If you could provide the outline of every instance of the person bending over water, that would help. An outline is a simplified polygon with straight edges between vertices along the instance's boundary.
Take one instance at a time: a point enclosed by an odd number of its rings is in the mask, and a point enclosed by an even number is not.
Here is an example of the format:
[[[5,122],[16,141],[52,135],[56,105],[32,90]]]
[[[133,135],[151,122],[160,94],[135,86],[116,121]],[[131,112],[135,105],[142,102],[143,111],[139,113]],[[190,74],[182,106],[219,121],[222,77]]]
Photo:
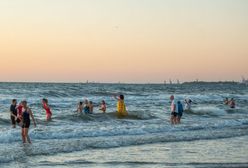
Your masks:
[[[13,98],[12,103],[10,107],[10,115],[12,126],[12,128],[16,128],[16,124],[17,114],[17,101],[18,100],[14,99]]]
[[[45,109],[46,113],[46,120],[49,121],[51,120],[52,114],[50,107],[48,104],[48,100],[44,98],[42,100],[43,108]]]
[[[126,117],[128,114],[127,109],[126,111],[126,106],[124,100],[124,95],[119,95],[121,96],[116,97],[118,96],[114,96],[114,97],[117,101],[117,117],[120,118]]]
[[[190,99],[185,99],[184,104],[185,102],[185,109],[186,111],[190,111],[191,110],[192,100]]]
[[[23,143],[31,143],[30,137],[29,137],[28,133],[30,125],[30,116],[31,116],[34,126],[35,127],[36,127],[36,123],[32,112],[30,108],[27,106],[27,102],[25,101],[23,101],[23,106],[22,121],[23,125],[22,126],[22,132],[21,132]]]
[[[106,107],[107,109],[105,101],[103,99],[102,102],[100,106],[100,109],[98,109],[104,113],[106,113]]]

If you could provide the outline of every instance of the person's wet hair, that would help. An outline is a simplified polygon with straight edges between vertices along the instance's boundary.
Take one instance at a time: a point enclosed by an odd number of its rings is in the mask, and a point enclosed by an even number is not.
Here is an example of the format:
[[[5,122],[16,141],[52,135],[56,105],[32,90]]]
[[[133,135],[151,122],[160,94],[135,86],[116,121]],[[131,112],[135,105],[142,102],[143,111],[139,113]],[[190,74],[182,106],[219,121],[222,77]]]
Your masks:
[[[41,99],[43,100],[43,103],[44,101],[47,105],[48,101],[46,98]]]
[[[13,98],[12,103],[16,103],[17,101],[18,100],[14,99]]]
[[[81,105],[84,103],[81,101],[78,103]]]
[[[27,101],[25,100],[23,100],[22,103],[23,105],[27,105]]]
[[[123,100],[124,100],[124,95],[120,95],[120,99]]]

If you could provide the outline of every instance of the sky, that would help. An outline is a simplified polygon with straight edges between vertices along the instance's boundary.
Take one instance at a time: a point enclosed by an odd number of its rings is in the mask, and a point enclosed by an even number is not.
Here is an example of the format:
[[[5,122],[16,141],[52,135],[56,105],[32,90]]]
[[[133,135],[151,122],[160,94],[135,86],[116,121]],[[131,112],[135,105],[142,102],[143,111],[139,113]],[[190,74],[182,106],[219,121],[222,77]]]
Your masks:
[[[242,0],[21,0],[0,0],[0,81],[16,82],[83,82],[87,81],[104,82],[158,83],[168,80],[192,81],[196,79],[210,81],[240,80],[242,75],[248,78],[248,0]]]

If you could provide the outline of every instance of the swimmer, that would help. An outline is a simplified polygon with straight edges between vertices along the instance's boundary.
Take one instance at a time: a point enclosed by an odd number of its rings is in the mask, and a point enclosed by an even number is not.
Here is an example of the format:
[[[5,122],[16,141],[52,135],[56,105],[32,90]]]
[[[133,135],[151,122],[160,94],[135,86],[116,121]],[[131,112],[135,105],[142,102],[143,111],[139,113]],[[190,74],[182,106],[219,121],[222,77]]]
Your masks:
[[[231,108],[235,108],[235,104],[236,106],[234,98],[230,98],[232,99],[229,101],[229,107]]]
[[[22,102],[23,106],[22,121],[23,125],[22,126],[22,132],[21,132],[23,143],[31,143],[30,137],[29,137],[28,133],[30,125],[30,116],[31,116],[34,126],[35,127],[36,127],[36,123],[32,112],[30,108],[27,105],[27,101],[24,101]]]
[[[43,98],[42,101],[43,108],[45,109],[46,113],[46,120],[49,121],[51,120],[52,114],[50,107],[48,104],[48,100],[45,98]]]
[[[98,109],[104,113],[106,113],[106,107],[107,109],[105,101],[103,99],[102,102],[100,106],[100,109]]]
[[[226,98],[224,100],[224,105],[228,105],[229,104],[229,100],[230,99]]]
[[[114,97],[117,101],[117,114],[118,118],[122,118],[128,115],[128,113],[126,109],[126,106],[124,100],[124,95],[119,95],[121,96],[116,97],[118,96],[114,96]]]

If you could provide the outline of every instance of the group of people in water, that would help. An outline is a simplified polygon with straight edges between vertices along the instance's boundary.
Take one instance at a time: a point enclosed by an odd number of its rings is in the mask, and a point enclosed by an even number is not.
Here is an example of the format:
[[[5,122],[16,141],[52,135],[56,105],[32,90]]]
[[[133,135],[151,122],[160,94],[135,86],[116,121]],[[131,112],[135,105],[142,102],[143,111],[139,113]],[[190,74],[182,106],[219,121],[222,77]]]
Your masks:
[[[32,111],[28,106],[26,99],[22,101],[18,104],[16,99],[13,99],[10,108],[10,115],[13,129],[14,128],[16,128],[16,124],[17,125],[21,126],[21,134],[23,143],[31,143],[31,141],[28,134],[29,129],[31,120],[32,119],[35,128],[36,126],[36,122]],[[184,107],[183,104],[180,100],[176,100],[173,94],[170,96],[171,104],[170,108],[171,110],[171,115],[170,120],[171,124],[180,124],[182,116],[184,111],[189,111],[191,110],[191,106],[193,102],[191,99],[185,99],[184,102]],[[114,97],[117,101],[117,117],[119,118],[123,118],[127,116],[128,114],[124,100],[124,95],[120,95],[118,96],[114,96]],[[93,112],[94,107],[93,102],[86,99],[87,100],[81,101],[79,102],[77,108],[77,113],[82,114],[82,113],[87,114],[92,114]],[[41,101],[43,109],[46,111],[46,120],[49,121],[52,119],[52,112],[48,103],[48,99],[44,98]],[[230,106],[230,108],[235,108],[235,103],[234,99],[228,100],[228,98],[224,99],[224,104]],[[101,112],[106,113],[107,108],[106,103],[104,100],[102,100],[99,109]]]
[[[32,110],[29,108],[26,100],[21,101],[18,105],[17,99],[13,99],[10,108],[10,116],[13,129],[14,128],[16,128],[16,124],[17,125],[21,126],[21,134],[23,143],[31,143],[31,141],[28,133],[30,125],[32,119],[34,126],[35,127],[36,127],[36,123]],[[122,118],[128,115],[128,114],[124,100],[124,95],[120,95],[118,96],[114,96],[114,97],[117,101],[117,114],[118,118]],[[84,102],[80,101],[78,105],[77,111],[79,114],[84,112],[86,114],[92,114],[94,106],[92,101],[85,100]],[[48,103],[48,99],[44,98],[43,98],[41,103],[43,108],[46,112],[46,120],[49,121],[52,119],[52,113],[50,107]],[[99,110],[100,110],[104,113],[106,113],[107,108],[106,104],[104,100],[102,100]]]
[[[180,124],[181,119],[184,111],[189,111],[191,110],[191,106],[193,102],[191,99],[185,99],[184,102],[184,107],[181,101],[179,100],[175,100],[174,94],[170,96],[171,104],[171,119],[170,117],[171,124]],[[224,101],[224,105],[228,105],[230,108],[234,109],[236,105],[235,102],[234,98],[231,98],[230,101],[227,97]]]
[[[34,126],[35,127],[36,127],[36,123],[32,110],[29,108],[26,100],[21,101],[17,106],[17,100],[15,99],[13,99],[10,108],[10,114],[12,126],[15,129],[17,124],[21,126],[21,134],[23,143],[31,143],[28,133],[31,121],[31,119],[32,119]],[[46,120],[49,121],[51,120],[52,114],[52,113],[48,104],[48,100],[44,98],[43,100],[42,98],[42,105],[46,112]]]
[[[179,100],[175,100],[174,94],[170,96],[171,104],[171,119],[170,117],[171,124],[180,124],[182,116],[184,111],[188,111],[191,110],[191,106],[193,102],[191,99],[185,99],[184,102],[184,107],[181,101]]]

